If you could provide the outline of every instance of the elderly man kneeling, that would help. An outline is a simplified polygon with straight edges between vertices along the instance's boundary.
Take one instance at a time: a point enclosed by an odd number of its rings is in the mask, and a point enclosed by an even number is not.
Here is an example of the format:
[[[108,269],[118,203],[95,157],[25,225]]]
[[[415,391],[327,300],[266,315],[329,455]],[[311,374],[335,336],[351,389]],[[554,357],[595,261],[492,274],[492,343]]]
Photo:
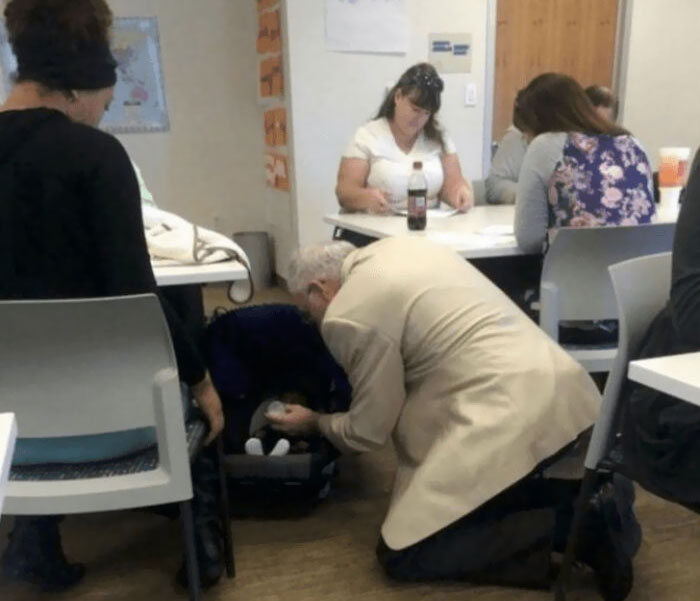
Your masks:
[[[601,397],[587,373],[475,268],[448,249],[418,237],[388,238],[358,250],[343,241],[302,249],[291,263],[289,285],[298,305],[318,323],[327,346],[348,375],[354,390],[349,412],[323,415],[297,405],[287,405],[285,414],[268,416],[278,429],[290,434],[321,433],[341,451],[354,453],[380,449],[392,435],[399,464],[389,511],[383,524],[377,554],[388,575],[405,580],[462,579],[473,582],[547,588],[552,576],[552,553],[563,549],[580,480],[557,478],[556,468],[584,445],[580,440],[596,419]],[[591,505],[576,556],[594,570],[600,592],[607,601],[625,599],[632,585],[631,557],[640,541],[624,546],[625,535],[640,538],[630,499],[625,503],[612,483],[607,481]]]

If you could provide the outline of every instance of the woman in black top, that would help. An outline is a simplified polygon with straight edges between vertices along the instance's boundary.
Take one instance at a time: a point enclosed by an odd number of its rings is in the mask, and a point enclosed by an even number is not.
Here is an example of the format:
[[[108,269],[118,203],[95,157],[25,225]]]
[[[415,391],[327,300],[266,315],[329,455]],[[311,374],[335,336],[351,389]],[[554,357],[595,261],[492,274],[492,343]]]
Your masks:
[[[621,396],[622,418],[622,440],[624,463],[628,465],[635,480],[656,494],[700,511],[700,408],[684,401],[638,384],[628,383]],[[700,351],[700,151],[693,164],[677,222],[672,259],[672,282],[669,302],[652,323],[642,343],[638,359]]]
[[[127,154],[117,139],[95,128],[112,98],[117,66],[110,52],[108,38],[113,15],[104,0],[11,0],[5,9],[6,25],[18,63],[17,82],[4,106],[0,107],[0,299],[95,297],[157,292],[145,241],[138,184]],[[18,518],[2,563],[7,576],[37,582],[45,588],[61,589],[80,580],[85,570],[79,564],[68,564],[62,554],[56,519]],[[188,386],[210,424],[209,442],[220,432],[224,424],[221,403],[197,348],[170,307],[162,303],[173,339],[180,377]],[[220,564],[207,566],[207,550],[199,549],[204,585],[218,579]],[[121,453],[133,452],[133,439],[121,448]],[[200,528],[199,547],[206,546],[204,530]],[[194,502],[195,512],[205,504]],[[197,496],[197,474],[193,472]],[[119,455],[119,439],[114,447]]]

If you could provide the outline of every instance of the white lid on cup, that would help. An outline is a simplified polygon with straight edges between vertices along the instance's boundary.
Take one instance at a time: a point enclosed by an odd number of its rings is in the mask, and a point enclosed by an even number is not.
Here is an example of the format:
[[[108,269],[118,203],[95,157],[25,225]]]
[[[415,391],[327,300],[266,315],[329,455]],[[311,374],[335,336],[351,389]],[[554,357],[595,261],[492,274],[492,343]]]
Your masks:
[[[690,156],[691,149],[688,147],[662,147],[659,151],[660,156],[663,158],[668,158],[680,160],[689,160]]]

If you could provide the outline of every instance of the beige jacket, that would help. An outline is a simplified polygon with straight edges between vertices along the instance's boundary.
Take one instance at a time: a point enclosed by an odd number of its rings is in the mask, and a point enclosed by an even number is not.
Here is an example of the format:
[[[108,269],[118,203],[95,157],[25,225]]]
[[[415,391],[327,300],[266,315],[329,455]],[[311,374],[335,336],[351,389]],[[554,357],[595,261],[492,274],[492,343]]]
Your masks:
[[[343,285],[329,306],[320,330],[331,352],[346,371],[354,389],[350,412],[323,416],[319,424],[324,435],[342,451],[361,452],[381,448],[392,434],[399,461],[390,507],[381,531],[389,548],[400,550],[421,540],[466,515],[533,470],[537,464],[556,453],[594,423],[601,397],[587,373],[549,338],[500,291],[466,261],[448,249],[414,236],[385,239],[350,254],[343,265]]]

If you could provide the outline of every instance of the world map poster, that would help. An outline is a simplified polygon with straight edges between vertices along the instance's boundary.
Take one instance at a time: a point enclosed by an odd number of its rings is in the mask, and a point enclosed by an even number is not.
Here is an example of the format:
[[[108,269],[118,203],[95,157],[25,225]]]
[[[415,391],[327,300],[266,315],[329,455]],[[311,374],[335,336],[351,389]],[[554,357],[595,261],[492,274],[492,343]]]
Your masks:
[[[132,132],[150,132],[167,131],[169,127],[169,120],[161,66],[157,18],[118,18],[114,20],[112,51],[118,63],[117,74],[118,78],[113,101],[100,126],[113,133]]]
[[[160,48],[157,18],[118,18],[114,20],[112,50],[114,56],[118,63],[117,73],[118,79],[114,93],[114,98],[99,127],[114,133],[167,131],[169,127],[169,120],[161,67]],[[17,62],[10,46],[5,28],[0,21],[0,65],[1,77],[0,102],[4,102],[12,86],[17,68]]]

